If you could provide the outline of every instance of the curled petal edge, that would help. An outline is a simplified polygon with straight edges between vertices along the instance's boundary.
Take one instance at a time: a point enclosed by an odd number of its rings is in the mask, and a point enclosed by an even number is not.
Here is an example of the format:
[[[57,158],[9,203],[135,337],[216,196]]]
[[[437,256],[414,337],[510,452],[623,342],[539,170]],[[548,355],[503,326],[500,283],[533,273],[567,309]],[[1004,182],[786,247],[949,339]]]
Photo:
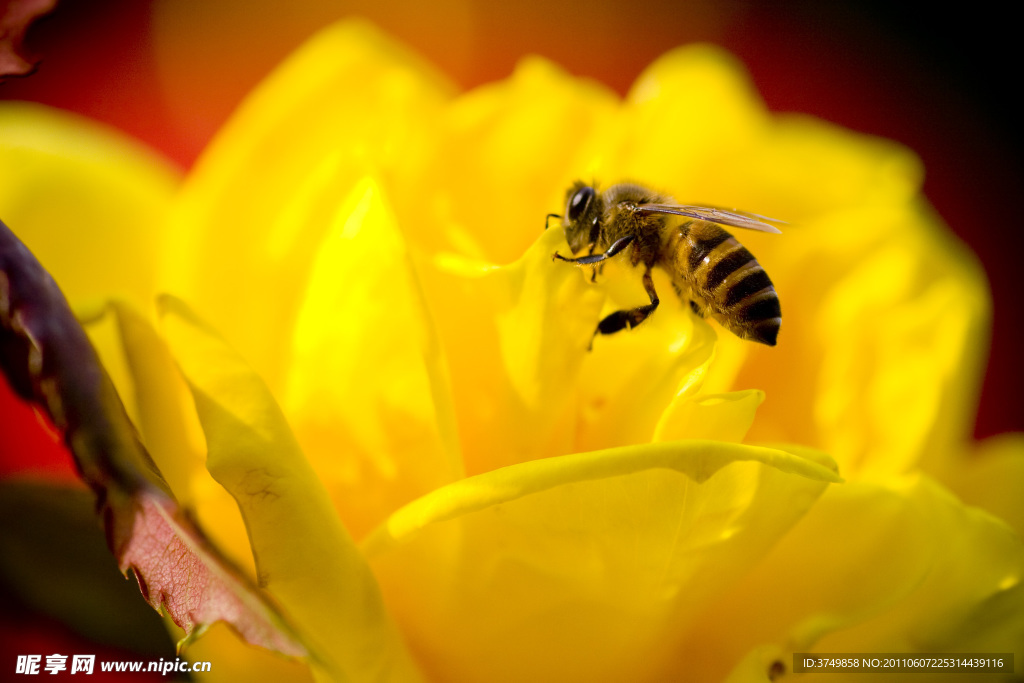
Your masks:
[[[680,440],[617,448],[542,459],[504,467],[447,485],[415,500],[394,513],[361,543],[363,552],[369,559],[384,553],[431,523],[445,521],[495,505],[570,483],[607,478],[655,468],[673,469],[701,484],[729,463],[747,461],[758,462],[784,472],[828,483],[843,483],[830,458],[824,454],[800,448],[800,455],[782,449],[704,440]]]

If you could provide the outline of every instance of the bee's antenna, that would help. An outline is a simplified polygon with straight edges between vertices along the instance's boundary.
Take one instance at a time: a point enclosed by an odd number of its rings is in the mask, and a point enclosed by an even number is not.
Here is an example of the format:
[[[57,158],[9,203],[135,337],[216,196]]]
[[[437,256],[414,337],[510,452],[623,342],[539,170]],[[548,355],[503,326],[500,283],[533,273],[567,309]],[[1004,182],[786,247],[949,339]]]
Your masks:
[[[564,216],[557,214],[551,213],[547,215],[545,222],[545,230],[547,230],[549,226],[549,222],[550,218],[554,217],[560,219],[564,218],[562,217]]]

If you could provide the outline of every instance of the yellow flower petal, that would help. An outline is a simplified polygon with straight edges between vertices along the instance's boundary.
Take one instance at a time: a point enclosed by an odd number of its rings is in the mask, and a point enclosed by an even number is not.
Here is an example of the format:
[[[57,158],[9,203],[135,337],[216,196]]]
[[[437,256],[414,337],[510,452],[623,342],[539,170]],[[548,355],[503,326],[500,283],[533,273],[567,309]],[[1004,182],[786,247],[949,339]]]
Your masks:
[[[916,200],[923,178],[923,165],[911,151],[894,142],[858,133],[802,114],[776,115],[749,146],[729,156],[711,154],[718,162],[702,178],[714,195],[708,201],[723,201],[791,222],[792,229],[784,229],[785,238],[766,240],[769,249],[791,250],[789,236],[804,229],[810,221],[838,212],[856,211],[867,213],[890,206],[900,206]],[[820,230],[822,239],[852,246],[883,230],[874,221],[867,220],[855,231]]]
[[[744,657],[729,674],[724,683],[769,683],[792,669],[792,658],[787,659],[785,653],[776,645],[766,645],[755,648]]]
[[[645,297],[636,272],[611,265],[602,273],[600,286],[590,283],[589,272],[551,259],[554,251],[568,252],[561,231],[547,230],[518,262],[499,268],[444,254],[422,268],[426,290],[448,359],[467,473],[477,473],[539,457],[647,442],[653,438],[660,420],[685,420],[661,415],[669,401],[691,399],[699,393],[713,356],[714,334],[703,321],[697,320],[676,301],[666,301],[651,320],[628,334],[594,338],[605,283],[615,286],[604,312],[638,304],[633,296]],[[714,433],[713,428],[687,433],[685,426],[672,427],[672,438],[719,438],[738,440],[747,427],[736,425],[727,435]],[[663,289],[671,292],[671,285],[658,276]],[[581,353],[592,342],[592,352]]]
[[[809,225],[795,225],[776,240],[763,239],[754,253],[774,280],[783,307],[783,327],[777,348],[757,350],[725,336],[715,350],[725,367],[739,370],[733,379],[725,373],[712,378],[711,391],[752,386],[764,390],[769,398],[751,432],[750,439],[793,441],[813,445],[834,455],[849,476],[879,476],[920,467],[935,470],[967,442],[974,411],[990,313],[983,273],[970,255],[948,235],[941,235],[928,209],[912,203],[839,211]]]
[[[111,301],[101,313],[112,313],[121,352],[131,382],[127,385],[118,385],[117,389],[139,431],[143,443],[180,503],[188,508],[192,495],[192,478],[196,470],[205,470],[202,454],[202,434],[194,415],[187,389],[178,372],[165,343],[145,317],[125,301]],[[93,318],[88,321],[91,338],[96,340],[97,328],[105,319]],[[118,360],[105,355],[101,358],[106,368]],[[106,343],[103,348],[109,351],[112,344]]]
[[[973,371],[988,322],[988,313],[978,278],[973,283],[959,266],[951,264],[947,273],[922,259],[922,244],[898,244],[878,249],[832,288],[822,305],[818,337],[831,340],[822,366],[816,416],[825,436],[824,445],[852,471],[859,470],[865,475],[903,471],[950,457],[950,451],[958,452],[968,437],[977,393],[977,373]]]
[[[278,393],[282,389],[290,339],[286,331],[297,314],[309,266],[339,204],[358,180],[368,174],[402,175],[418,164],[450,87],[418,58],[368,25],[346,21],[323,30],[280,67],[250,96],[208,149],[190,175],[171,219],[176,241],[165,255],[162,281],[167,289],[187,298],[207,317],[218,321],[219,328]]]
[[[963,505],[947,492],[927,479],[923,479],[908,491],[911,526],[905,531],[919,536],[926,545],[923,554],[907,553],[908,559],[917,563],[918,580],[913,591],[889,611],[847,631],[833,634],[818,644],[823,649],[835,647],[837,651],[882,651],[884,645],[897,644],[895,649],[940,652],[963,648],[970,651],[1014,652],[1019,659],[1024,653],[1024,543],[1000,521],[981,511]],[[879,573],[885,575],[886,563],[877,564]]]
[[[577,269],[552,262],[551,256],[565,241],[556,231],[546,231],[518,262],[500,268],[444,254],[421,266],[424,287],[447,358],[466,472],[475,473],[551,454],[570,452],[574,429],[572,418],[574,383],[597,318],[601,295],[588,287]]]
[[[690,431],[679,412],[680,405],[700,395],[714,360],[716,334],[706,322],[693,316],[681,303],[662,273],[656,272],[655,283],[659,292],[666,293],[657,311],[641,326],[630,332],[594,338],[592,352],[584,359],[582,371],[578,379],[580,399],[575,450],[586,451],[674,438],[706,438],[732,440],[725,435],[706,430]],[[639,281],[642,273],[617,266],[604,268],[599,288],[609,287],[609,299],[600,316],[648,303]],[[624,294],[626,286],[633,290],[631,295]],[[593,327],[601,319],[593,318]]]
[[[769,123],[767,110],[740,64],[727,52],[709,45],[694,45],[673,50],[659,58],[641,74],[630,91],[620,125],[628,134],[614,149],[619,153],[603,169],[606,184],[633,178],[666,191],[691,193],[677,198],[685,203],[733,202],[734,198],[724,197],[707,177],[717,178],[736,163],[735,153],[748,147]]]
[[[139,144],[100,125],[74,115],[35,104],[4,102],[0,109],[0,201],[6,221],[54,277],[73,306],[92,298],[124,297],[139,306],[148,305],[155,292],[155,268],[164,243],[163,223],[169,203],[180,179],[175,168]]]
[[[243,642],[224,624],[217,622],[183,652],[182,656],[192,662],[210,662],[210,671],[201,673],[204,680],[210,683],[236,683],[241,680],[253,683],[277,683],[284,681],[291,683],[313,683],[314,677],[308,666],[303,662],[284,658],[275,653],[257,648],[252,648]]]
[[[462,475],[462,465],[444,359],[402,237],[379,185],[369,179],[356,186],[334,219],[318,251],[294,329],[293,354],[285,404],[300,443],[329,491],[350,532],[358,539],[401,505]]]
[[[979,507],[1008,523],[1020,537],[1024,540],[1024,497],[1020,494],[1024,489],[1024,434],[1013,433],[990,438],[977,445],[974,452],[967,453],[959,460],[947,464],[940,474],[941,480],[967,504]]]
[[[208,444],[207,465],[214,477],[236,498],[246,522],[261,585],[277,598],[315,646],[322,665],[334,680],[419,681],[419,676],[380,601],[376,582],[333,510],[327,494],[306,461],[280,410],[262,382],[230,348],[177,300],[163,298],[164,322],[169,344],[191,388]]]
[[[617,102],[615,95],[598,84],[576,80],[551,63],[535,57],[522,60],[509,80],[477,89],[455,100],[446,112],[432,165],[418,180],[418,186],[407,188],[412,209],[398,213],[418,242],[434,250],[442,248],[496,263],[507,263],[519,258],[543,228],[545,214],[564,208],[564,192],[594,150],[608,135]]]
[[[669,441],[679,439],[712,439],[737,443],[742,442],[755,417],[755,412],[764,399],[763,392],[755,390],[715,395],[705,395],[694,398],[681,394],[676,397],[663,414],[654,434],[654,441]]]
[[[123,298],[146,310],[156,291],[155,268],[166,241],[162,224],[179,181],[178,170],[138,143],[76,115],[36,104],[5,102],[0,107],[0,202],[4,219],[53,276],[73,307],[102,305],[110,296]],[[107,360],[119,355],[116,336],[108,335],[102,339],[94,337]],[[130,386],[126,367],[114,364],[108,368],[118,387]]]
[[[953,651],[1018,652],[1024,640],[1024,593],[1019,586],[1024,570],[1024,545],[997,519],[961,504],[929,479],[916,478],[889,486],[861,483],[829,488],[805,516],[752,571],[719,600],[708,605],[687,637],[678,658],[696,678],[709,681],[722,676],[747,650],[763,643],[774,643],[790,656],[793,651],[850,652],[944,652]]]
[[[243,521],[234,500],[208,473],[204,458],[206,446],[191,395],[172,358],[165,342],[145,317],[125,301],[112,301],[98,311],[90,311],[85,323],[90,339],[98,349],[105,368],[112,373],[117,390],[139,432],[142,441],[181,505],[195,512],[203,531],[212,538],[218,548],[255,579],[255,568]]]
[[[434,521],[444,521],[454,517],[572,482],[607,478],[652,468],[672,469],[686,474],[697,483],[703,483],[727,464],[750,461],[768,465],[788,474],[796,474],[815,481],[838,483],[843,482],[827,455],[796,448],[793,452],[772,448],[737,445],[714,441],[688,440],[621,448],[549,458],[495,470],[453,483],[411,503],[390,517],[387,523],[364,543],[372,556],[383,548]]]
[[[441,488],[401,509],[364,544],[392,610],[428,669],[451,681],[641,680],[662,673],[695,611],[766,552],[813,503],[828,482],[840,480],[822,455],[710,442],[684,441],[542,459],[482,474]]]

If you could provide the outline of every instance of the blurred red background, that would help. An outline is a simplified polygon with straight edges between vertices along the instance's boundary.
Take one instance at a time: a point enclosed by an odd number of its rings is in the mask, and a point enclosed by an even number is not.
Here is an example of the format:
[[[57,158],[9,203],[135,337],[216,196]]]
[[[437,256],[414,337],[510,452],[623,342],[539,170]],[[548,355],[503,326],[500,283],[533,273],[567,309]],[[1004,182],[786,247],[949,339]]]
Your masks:
[[[36,101],[71,110],[110,124],[156,148],[186,170],[239,101],[276,63],[322,24],[350,14],[364,15],[429,58],[466,89],[508,75],[521,55],[538,52],[575,74],[593,77],[624,93],[638,73],[662,52],[686,42],[711,41],[731,50],[744,61],[771,110],[806,112],[857,130],[897,140],[918,152],[926,167],[925,193],[952,230],[978,254],[988,273],[994,302],[993,342],[975,432],[979,438],[1007,431],[1024,431],[1024,413],[1017,398],[1024,366],[1018,347],[1024,313],[1017,277],[1020,224],[1016,204],[1021,197],[1020,128],[1007,101],[1020,73],[1010,18],[982,4],[935,6],[922,13],[881,1],[821,3],[805,0],[772,3],[650,0],[490,3],[483,0],[440,0],[429,7],[390,0],[274,3],[267,0],[63,0],[56,11],[32,27],[26,44],[43,60],[34,75],[0,84],[0,99]],[[74,480],[70,461],[53,433],[0,382],[0,476],[29,470],[49,478]],[[18,653],[65,647],[64,626],[22,613],[3,635]]]

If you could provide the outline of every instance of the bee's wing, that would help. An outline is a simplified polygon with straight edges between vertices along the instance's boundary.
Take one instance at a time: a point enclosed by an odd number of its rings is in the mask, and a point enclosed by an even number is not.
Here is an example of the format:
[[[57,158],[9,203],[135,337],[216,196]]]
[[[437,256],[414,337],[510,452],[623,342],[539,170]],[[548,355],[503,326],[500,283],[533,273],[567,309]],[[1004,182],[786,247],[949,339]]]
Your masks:
[[[638,211],[650,213],[663,213],[679,215],[700,219],[732,227],[749,229],[772,233],[781,234],[780,230],[766,221],[778,223],[785,222],[751,213],[727,210],[706,206],[646,203],[635,206]]]

